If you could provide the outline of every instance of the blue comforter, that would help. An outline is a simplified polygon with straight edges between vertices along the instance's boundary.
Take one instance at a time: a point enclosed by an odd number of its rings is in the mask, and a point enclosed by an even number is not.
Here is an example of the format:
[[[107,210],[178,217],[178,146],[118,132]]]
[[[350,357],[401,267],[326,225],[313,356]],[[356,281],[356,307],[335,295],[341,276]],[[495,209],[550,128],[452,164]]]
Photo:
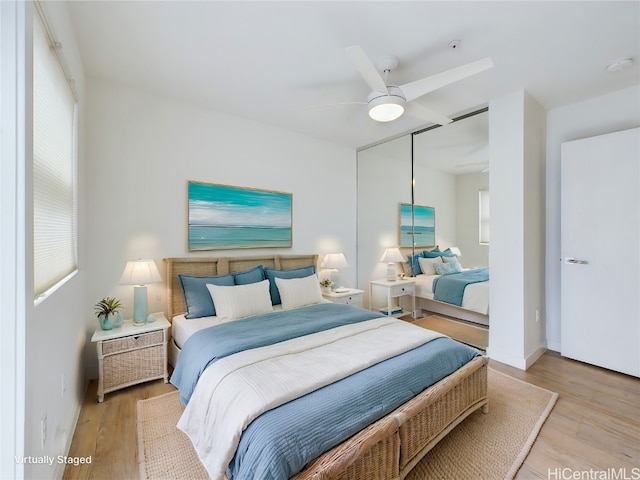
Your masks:
[[[438,338],[413,350],[392,358],[267,412],[252,422],[244,432],[235,455],[227,470],[229,480],[260,479],[286,480],[302,470],[307,463],[392,411],[431,385],[452,373],[477,355],[476,351],[448,338]],[[182,401],[188,401],[200,373],[216,359],[245,349],[263,346],[310,333],[371,319],[379,315],[366,310],[342,304],[319,304],[291,311],[275,312],[208,328],[194,335],[185,343],[171,381],[180,388]]]
[[[294,310],[282,310],[221,324],[201,330],[193,334],[184,344],[170,382],[180,390],[180,397],[184,405],[188,402],[200,376],[209,365],[216,360],[241,351],[265,346],[294,338],[345,325],[372,319],[383,315],[341,304],[323,303]]]
[[[447,275],[442,275],[434,279],[432,287],[434,294],[434,299],[459,306],[462,306],[464,291],[467,285],[474,283],[484,282],[489,280],[489,268],[480,268]]]

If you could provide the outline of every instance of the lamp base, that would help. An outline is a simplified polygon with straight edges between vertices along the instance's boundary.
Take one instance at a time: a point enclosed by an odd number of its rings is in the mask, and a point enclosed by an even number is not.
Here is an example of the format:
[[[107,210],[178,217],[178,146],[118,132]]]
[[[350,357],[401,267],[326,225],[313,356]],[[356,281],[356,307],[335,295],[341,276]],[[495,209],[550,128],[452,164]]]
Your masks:
[[[148,310],[147,295],[147,288],[146,285],[134,286],[134,301],[133,324],[136,325],[144,325],[147,321]]]
[[[387,280],[390,281],[396,281],[396,271],[395,264],[390,262],[387,267]]]
[[[340,287],[340,279],[339,270],[337,269],[332,269],[330,276],[331,282],[332,280],[332,285],[331,289],[334,290]]]

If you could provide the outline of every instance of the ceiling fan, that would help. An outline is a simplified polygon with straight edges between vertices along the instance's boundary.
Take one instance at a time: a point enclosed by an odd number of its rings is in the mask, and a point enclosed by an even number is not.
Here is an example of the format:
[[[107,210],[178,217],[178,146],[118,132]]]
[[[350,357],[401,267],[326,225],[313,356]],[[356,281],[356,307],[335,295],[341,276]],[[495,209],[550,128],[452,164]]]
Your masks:
[[[451,119],[412,101],[432,91],[476,74],[493,67],[493,61],[489,57],[434,75],[398,86],[388,85],[387,81],[389,73],[398,66],[398,59],[393,56],[386,56],[379,59],[378,66],[384,75],[384,79],[360,46],[350,46],[345,49],[347,54],[356,67],[363,78],[372,89],[366,100],[369,115],[372,119],[381,122],[393,121],[402,116],[406,109],[408,114],[438,124],[443,125],[453,122]]]

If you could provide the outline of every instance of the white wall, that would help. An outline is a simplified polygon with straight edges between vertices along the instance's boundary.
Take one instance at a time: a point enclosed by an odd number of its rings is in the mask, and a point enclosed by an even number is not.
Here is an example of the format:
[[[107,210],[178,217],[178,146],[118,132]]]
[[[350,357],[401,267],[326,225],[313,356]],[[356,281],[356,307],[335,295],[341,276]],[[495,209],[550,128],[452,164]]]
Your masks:
[[[491,202],[491,248],[490,265],[491,271],[490,310],[491,322],[488,355],[496,360],[524,369],[534,362],[544,350],[542,322],[536,322],[534,306],[542,305],[543,257],[538,245],[542,243],[543,233],[539,228],[543,209],[542,195],[538,191],[542,184],[542,170],[544,147],[544,110],[523,90],[491,101],[489,110],[491,174],[490,178]]]
[[[84,78],[83,69],[66,6],[63,2],[43,2],[43,6],[54,37],[62,44],[62,53],[74,79],[79,98],[79,198],[78,273],[35,307],[34,303],[33,286],[32,171],[31,102],[32,94],[31,57],[32,5],[28,3],[27,14],[25,19],[28,41],[25,61],[27,66],[25,116],[26,133],[24,144],[26,161],[24,183],[18,190],[24,197],[24,237],[19,233],[16,238],[24,238],[25,258],[24,266],[25,278],[19,288],[24,289],[24,304],[26,321],[25,342],[26,361],[25,372],[25,392],[24,455],[39,457],[46,455],[55,457],[67,453],[85,390],[85,378],[81,360],[84,341],[84,286],[86,281],[84,229],[84,216],[83,161]],[[24,478],[61,478],[65,465],[54,461],[53,465],[28,463],[24,465]],[[41,447],[41,421],[46,415],[46,440]]]
[[[525,118],[524,159],[524,218],[524,242],[523,246],[524,264],[524,356],[526,369],[546,351],[546,339],[542,312],[544,312],[544,283],[545,279],[544,262],[545,256],[544,241],[545,185],[546,110],[530,95],[526,94],[524,98]]]
[[[479,191],[489,189],[489,173],[473,173],[471,174],[458,175],[455,177],[456,183],[457,203],[456,218],[456,228],[457,236],[455,245],[461,250],[461,262],[464,267],[469,268],[486,267],[489,263],[489,245],[480,245],[479,240]]]
[[[640,126],[640,85],[549,111],[547,119],[546,173],[546,283],[545,287],[546,299],[546,332],[548,348],[558,351],[561,349],[560,286],[561,255],[560,250],[560,154],[562,142],[569,141],[618,131]],[[603,165],[603,175],[606,175],[606,165]],[[607,245],[602,245],[605,252]]]
[[[263,253],[297,254],[343,252],[351,266],[340,273],[346,285],[355,285],[356,239],[356,155],[353,149],[335,145],[240,118],[222,114],[193,105],[105,81],[92,79],[87,84],[87,202],[90,206],[90,215],[87,220],[88,260],[87,274],[89,279],[84,304],[87,339],[97,326],[91,306],[106,295],[115,295],[123,301],[125,319],[132,315],[133,287],[117,285],[126,261],[138,258],[153,258],[164,277],[163,257],[187,256],[187,180],[289,192],[293,193],[293,245],[291,249],[221,250],[193,253],[202,256],[257,255]],[[149,311],[167,311],[164,284],[149,285]],[[95,345],[89,343],[85,358],[90,376],[97,376]]]

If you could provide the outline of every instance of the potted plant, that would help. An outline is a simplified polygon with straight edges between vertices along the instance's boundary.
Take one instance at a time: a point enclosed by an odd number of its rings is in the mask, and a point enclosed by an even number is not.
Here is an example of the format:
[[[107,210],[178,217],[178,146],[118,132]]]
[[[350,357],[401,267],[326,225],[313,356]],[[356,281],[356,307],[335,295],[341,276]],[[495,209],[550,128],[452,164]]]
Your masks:
[[[114,297],[105,297],[94,306],[100,325],[103,330],[110,330],[115,326],[117,327],[122,325],[122,317],[120,312],[118,311],[122,306],[119,300]]]
[[[333,283],[330,279],[324,279],[319,282],[322,290],[323,295],[331,292],[331,287]]]

